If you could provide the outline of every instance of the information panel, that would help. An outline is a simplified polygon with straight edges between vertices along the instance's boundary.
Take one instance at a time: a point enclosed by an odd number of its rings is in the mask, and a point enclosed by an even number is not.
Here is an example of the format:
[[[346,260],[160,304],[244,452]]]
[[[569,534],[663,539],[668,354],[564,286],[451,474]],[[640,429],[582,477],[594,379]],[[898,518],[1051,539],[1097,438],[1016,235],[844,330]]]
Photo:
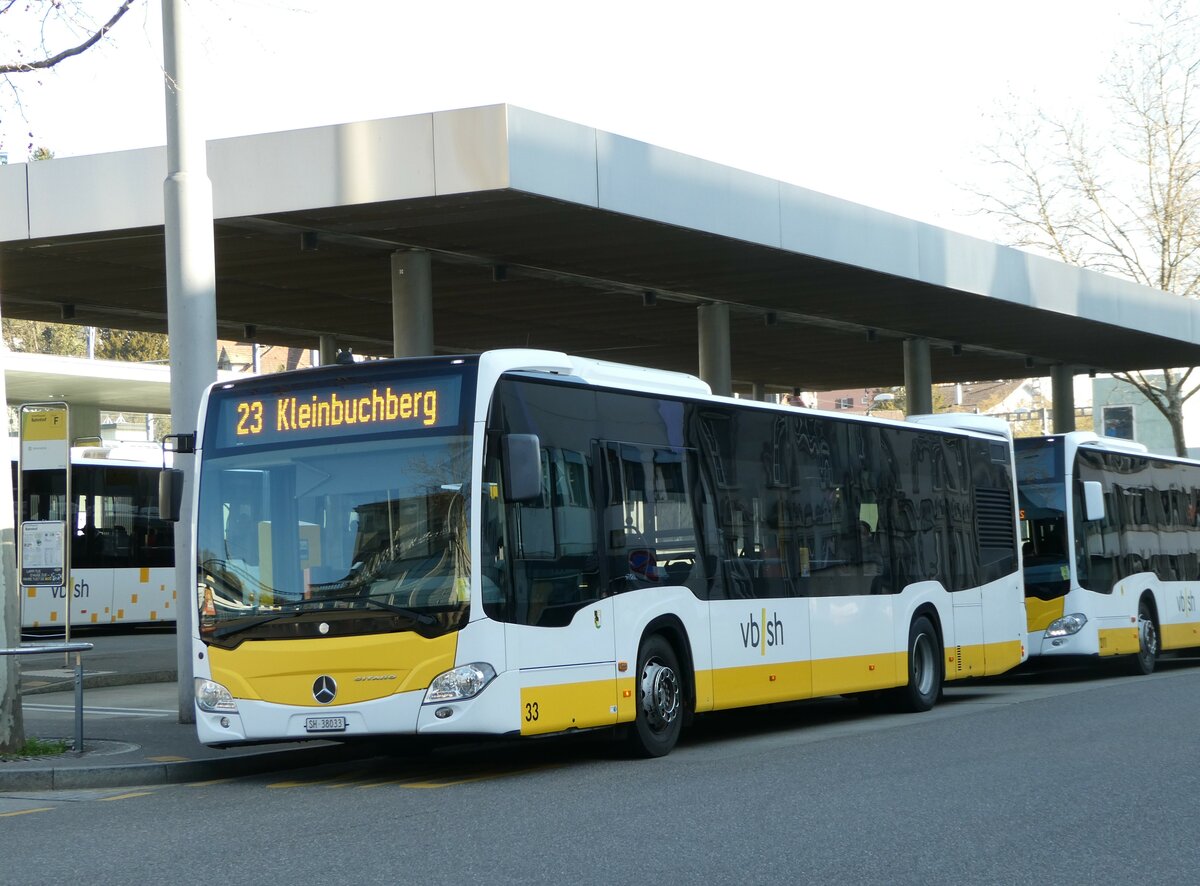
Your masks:
[[[36,518],[22,520],[20,527],[20,573],[22,587],[55,587],[66,585],[66,565],[69,553],[66,516],[63,505],[71,500],[69,414],[67,403],[23,403],[19,409],[20,419],[19,492],[23,493],[19,500],[24,501],[25,480],[31,472],[56,472],[61,480],[62,496],[56,508],[53,495],[39,502],[39,513],[19,509],[19,515]],[[65,620],[69,628],[69,597],[63,596],[68,610]],[[47,519],[56,515],[56,510],[61,519]]]
[[[65,405],[37,405],[25,404],[20,409],[21,470],[42,470],[51,469],[66,470],[69,463],[70,455],[68,432],[68,411]]]
[[[64,585],[65,563],[65,523],[61,521],[27,521],[22,524],[21,555],[21,584],[25,587],[55,587]]]
[[[218,406],[215,444],[220,448],[321,439],[345,438],[391,431],[396,432],[430,429],[458,425],[462,379],[459,375],[392,381],[376,381],[355,385],[342,384],[281,392],[249,392],[243,396],[224,396]]]

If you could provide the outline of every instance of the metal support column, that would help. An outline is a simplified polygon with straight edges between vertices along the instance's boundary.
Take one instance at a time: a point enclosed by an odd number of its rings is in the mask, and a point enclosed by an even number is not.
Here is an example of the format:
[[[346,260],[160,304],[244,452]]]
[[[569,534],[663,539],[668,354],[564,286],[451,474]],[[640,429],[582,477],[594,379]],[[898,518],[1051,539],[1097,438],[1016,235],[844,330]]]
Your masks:
[[[187,68],[189,52],[188,4],[182,0],[162,0],[167,134],[167,177],[164,183],[164,221],[172,418],[174,433],[191,433],[197,429],[199,404],[205,387],[216,379],[216,354],[215,270],[212,189],[206,171],[206,142],[200,128],[194,125],[189,105],[191,81]],[[191,538],[194,455],[175,455],[174,467],[184,470],[183,504],[175,537],[177,602],[176,615],[179,723],[195,722],[191,637],[193,607],[189,599],[196,582],[195,559]]]
[[[336,337],[331,334],[321,334],[319,337],[319,361],[321,366],[325,366],[333,364],[336,360],[337,352],[337,344]]]
[[[1075,430],[1074,374],[1074,367],[1062,364],[1054,364],[1051,371],[1053,433],[1060,434]]]
[[[433,355],[434,350],[434,336],[432,312],[432,283],[430,254],[423,251],[396,251],[391,257],[394,357]]]
[[[904,376],[907,401],[907,415],[929,414],[933,412],[930,352],[928,340],[919,338],[905,339],[903,344],[904,362]]]
[[[709,384],[714,394],[729,396],[732,392],[731,353],[728,304],[705,304],[698,307],[699,376]]]

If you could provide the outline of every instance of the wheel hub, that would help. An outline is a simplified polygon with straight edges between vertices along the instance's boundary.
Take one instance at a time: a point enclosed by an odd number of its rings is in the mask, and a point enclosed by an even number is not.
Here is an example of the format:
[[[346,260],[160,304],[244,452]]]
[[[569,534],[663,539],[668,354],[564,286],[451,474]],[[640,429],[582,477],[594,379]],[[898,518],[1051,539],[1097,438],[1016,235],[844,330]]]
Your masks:
[[[647,662],[641,674],[641,703],[649,726],[656,731],[661,731],[671,725],[679,714],[680,702],[679,682],[674,670],[655,660]]]

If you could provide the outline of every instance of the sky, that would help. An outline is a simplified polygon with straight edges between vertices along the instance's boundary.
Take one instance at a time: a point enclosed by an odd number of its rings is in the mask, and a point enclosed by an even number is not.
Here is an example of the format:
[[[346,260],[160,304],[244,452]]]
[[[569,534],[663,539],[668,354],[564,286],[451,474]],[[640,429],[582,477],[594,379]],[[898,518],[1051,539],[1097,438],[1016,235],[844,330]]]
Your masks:
[[[995,142],[1002,108],[1041,106],[1058,115],[1101,115],[1104,77],[1115,49],[1148,19],[1149,0],[841,0],[740,0],[736,3],[664,0],[490,0],[353,0],[191,0],[193,101],[206,137],[216,138],[505,102],[989,239],[1002,239],[997,223],[979,212],[976,192],[1001,186],[983,150]],[[49,147],[59,157],[165,144],[160,0],[141,0],[112,33],[110,41],[45,73],[18,80],[21,112],[14,111],[12,94],[0,91],[0,147],[13,163],[24,160],[28,145]],[[102,22],[118,0],[75,0]],[[0,16],[0,62],[19,39]]]

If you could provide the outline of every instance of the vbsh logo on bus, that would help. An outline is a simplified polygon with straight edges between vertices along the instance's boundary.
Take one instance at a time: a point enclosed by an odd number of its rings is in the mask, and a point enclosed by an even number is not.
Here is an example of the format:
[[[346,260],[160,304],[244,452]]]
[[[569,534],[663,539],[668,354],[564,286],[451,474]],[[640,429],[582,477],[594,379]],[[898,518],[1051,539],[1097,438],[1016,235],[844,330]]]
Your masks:
[[[759,649],[761,655],[765,655],[767,647],[782,646],[784,642],[784,626],[776,611],[772,613],[771,619],[767,620],[767,610],[763,607],[760,618],[756,620],[752,612],[749,616],[746,623],[740,625],[741,632],[744,648],[752,648]]]

